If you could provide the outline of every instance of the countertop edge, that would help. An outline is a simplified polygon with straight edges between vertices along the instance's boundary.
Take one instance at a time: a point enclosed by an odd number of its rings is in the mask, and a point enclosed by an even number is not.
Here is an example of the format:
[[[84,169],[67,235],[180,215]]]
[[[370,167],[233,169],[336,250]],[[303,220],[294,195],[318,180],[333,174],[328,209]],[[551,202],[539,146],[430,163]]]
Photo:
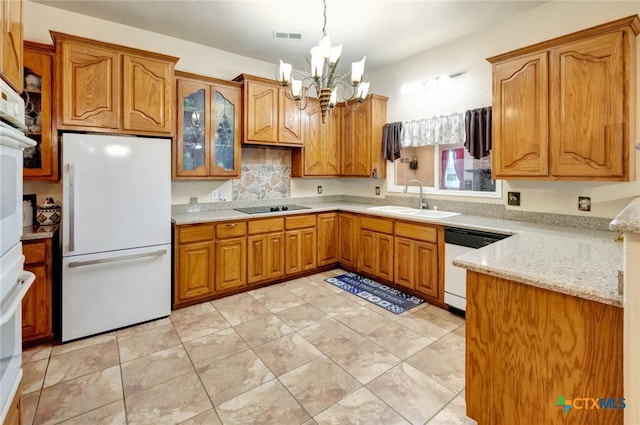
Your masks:
[[[610,229],[613,231],[628,233],[635,233],[640,234],[640,198],[637,198],[628,205],[628,206],[619,213],[610,224]]]
[[[59,229],[59,224],[54,225],[46,226],[31,226],[23,227],[23,233],[22,231],[21,241],[26,241],[53,238],[55,234]]]
[[[585,291],[584,288],[574,288],[566,284],[541,280],[530,279],[522,275],[505,270],[499,270],[489,267],[484,267],[476,263],[462,260],[457,258],[452,261],[453,266],[464,268],[470,271],[488,275],[495,277],[546,290],[596,302],[622,308],[623,304],[622,296],[618,297],[613,297],[593,291]]]

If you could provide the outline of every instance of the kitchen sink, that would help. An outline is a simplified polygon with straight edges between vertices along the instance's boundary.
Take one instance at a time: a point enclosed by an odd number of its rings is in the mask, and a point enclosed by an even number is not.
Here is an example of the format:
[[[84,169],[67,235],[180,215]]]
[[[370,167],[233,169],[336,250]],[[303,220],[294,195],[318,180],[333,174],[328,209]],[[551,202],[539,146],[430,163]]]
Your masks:
[[[428,210],[422,209],[420,210],[416,210],[410,213],[406,213],[407,215],[438,219],[441,218],[445,218],[460,215],[460,213],[446,211],[436,210]]]
[[[387,205],[388,206],[369,207],[368,210],[384,212],[397,213],[407,213],[415,211],[418,211],[415,208],[399,206]]]
[[[438,210],[430,210],[399,206],[387,205],[388,206],[369,207],[368,210],[375,211],[385,212],[402,215],[430,218],[437,219],[450,217],[460,215],[460,213]]]

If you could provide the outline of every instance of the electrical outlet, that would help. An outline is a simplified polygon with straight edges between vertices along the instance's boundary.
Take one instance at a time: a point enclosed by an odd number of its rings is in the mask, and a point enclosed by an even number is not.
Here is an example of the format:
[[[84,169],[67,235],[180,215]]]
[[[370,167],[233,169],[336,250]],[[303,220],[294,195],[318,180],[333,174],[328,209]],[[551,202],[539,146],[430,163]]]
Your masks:
[[[376,195],[380,195],[380,188],[381,187],[377,186],[375,188],[375,193]]]
[[[322,194],[323,192],[322,186],[317,186],[317,194]]]
[[[508,205],[513,206],[520,206],[520,192],[508,192]]]
[[[591,209],[591,204],[590,197],[579,197],[578,200],[578,209],[582,211],[590,211]]]
[[[190,197],[190,204],[197,204],[198,202],[198,198],[196,197]]]

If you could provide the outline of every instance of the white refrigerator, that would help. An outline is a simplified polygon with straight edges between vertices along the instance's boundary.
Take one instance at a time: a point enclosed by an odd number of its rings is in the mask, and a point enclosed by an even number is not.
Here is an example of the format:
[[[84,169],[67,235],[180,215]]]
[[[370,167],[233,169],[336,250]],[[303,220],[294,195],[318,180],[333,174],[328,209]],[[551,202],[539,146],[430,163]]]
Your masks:
[[[65,133],[62,138],[63,195],[62,206],[62,342],[68,341],[169,315],[171,302],[171,190],[170,139]]]

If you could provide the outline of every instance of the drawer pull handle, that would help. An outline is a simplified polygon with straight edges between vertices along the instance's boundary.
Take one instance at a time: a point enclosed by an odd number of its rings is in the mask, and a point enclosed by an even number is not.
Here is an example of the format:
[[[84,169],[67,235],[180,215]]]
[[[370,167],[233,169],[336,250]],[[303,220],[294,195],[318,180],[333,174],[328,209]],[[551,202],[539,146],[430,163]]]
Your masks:
[[[229,223],[225,225],[227,226],[226,227],[230,228],[238,226],[237,225],[237,223]]]

